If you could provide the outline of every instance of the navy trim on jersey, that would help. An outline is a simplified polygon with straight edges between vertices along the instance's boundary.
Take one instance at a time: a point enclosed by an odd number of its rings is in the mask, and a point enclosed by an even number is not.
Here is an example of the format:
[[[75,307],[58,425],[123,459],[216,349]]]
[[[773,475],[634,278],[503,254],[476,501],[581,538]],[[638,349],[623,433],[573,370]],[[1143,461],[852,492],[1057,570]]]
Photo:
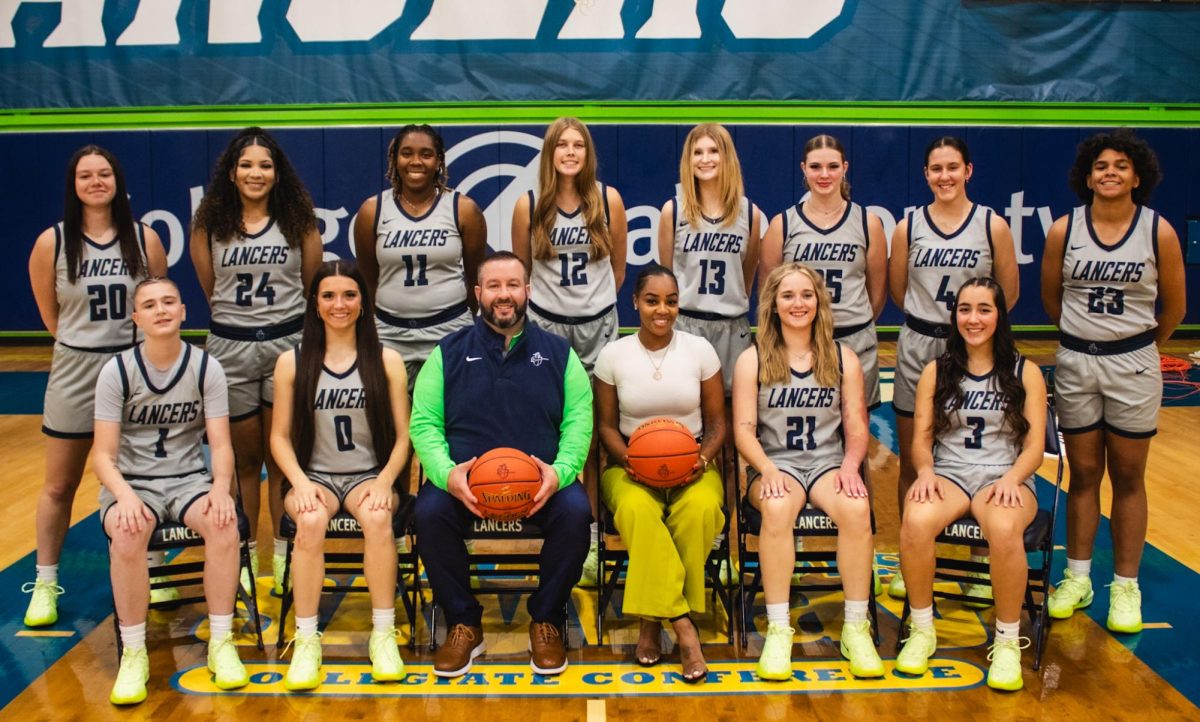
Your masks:
[[[396,327],[413,329],[430,327],[456,318],[468,310],[467,303],[463,301],[431,316],[419,318],[401,318],[388,313],[377,307],[375,313],[377,318],[387,324]]]
[[[1103,356],[1127,353],[1141,349],[1154,343],[1157,327],[1127,338],[1114,341],[1093,341],[1076,337],[1064,332],[1060,333],[1060,345],[1066,349],[1095,356]]]
[[[568,219],[572,219],[576,217],[581,213],[583,207],[581,203],[574,211],[569,212],[556,205],[556,209],[557,213],[563,217]]]
[[[210,334],[222,338],[238,341],[266,341],[285,337],[301,331],[303,327],[303,314],[276,325],[261,327],[238,327],[214,322],[210,322]]]
[[[1153,252],[1156,266],[1159,264],[1159,222],[1161,217],[1159,214],[1155,213],[1153,217],[1152,226],[1152,231],[1151,235]]]
[[[1135,213],[1123,237],[1115,244],[1110,246],[1103,243],[1099,238],[1095,231],[1092,216],[1092,205],[1088,204],[1085,208],[1085,219],[1086,225],[1089,235],[1093,241],[1098,247],[1107,252],[1111,252],[1117,250],[1127,242],[1132,235],[1138,224],[1143,207],[1140,205],[1135,206]]]
[[[147,387],[154,393],[160,395],[169,392],[181,379],[187,370],[192,350],[191,344],[182,341],[183,347],[182,360],[174,376],[163,389],[158,389],[151,380],[146,368],[141,346],[135,347],[134,356]]]
[[[833,331],[833,337],[835,340],[852,335],[868,328],[873,324],[873,319],[859,324],[846,327],[835,327]]]
[[[261,230],[256,233],[241,233],[242,239],[249,240],[260,238],[272,229],[275,225],[275,221],[274,217],[271,217],[266,225]]]
[[[690,318],[709,321],[729,320],[740,319],[744,317],[742,313],[729,316],[716,313],[696,311],[688,309],[680,308],[678,310],[679,314]]]
[[[128,371],[122,357],[118,355],[116,359],[119,374],[121,382],[123,400],[127,402],[129,399],[130,393],[128,377]]]
[[[1063,251],[1064,257],[1069,244],[1073,223],[1074,212],[1071,212],[1066,215],[1067,221],[1063,242],[1064,246]]]
[[[989,247],[989,251],[994,257],[994,245],[991,227],[992,211],[989,209],[985,214],[985,229],[986,237]]]
[[[453,204],[452,213],[453,223],[461,238],[462,235],[462,230],[459,215],[459,199],[460,195],[457,191],[453,191],[451,196]]]
[[[862,225],[865,245],[869,250],[870,246],[869,215],[866,206],[860,205],[860,209],[862,212]],[[850,201],[847,201],[849,207]]]
[[[972,203],[971,209],[967,216],[958,228],[949,234],[944,233],[933,220],[929,214],[929,205],[923,206],[922,209],[927,224],[933,232],[945,240],[950,240],[961,234],[970,224],[978,208],[978,204]]]
[[[414,216],[408,213],[404,208],[402,202],[397,202],[398,200],[393,192],[392,202],[403,216],[412,221],[417,222],[421,221],[429,217],[434,211],[447,193],[439,188],[435,193],[434,201],[426,212],[420,216]],[[455,207],[455,214],[457,214],[457,207]],[[457,225],[457,216],[456,218],[456,227]]]
[[[209,354],[205,351],[201,351],[202,356],[201,357],[200,366],[198,374],[198,383],[197,385],[202,398],[204,394],[204,385],[207,369]]]
[[[357,370],[359,362],[358,358],[356,356],[355,360],[347,370],[341,373],[335,372],[325,365],[323,361],[322,365],[322,371],[327,374],[339,380],[345,379]]]
[[[531,188],[527,193],[529,200],[529,222],[532,230],[535,221],[534,217],[535,213],[535,197],[534,192]]]
[[[94,436],[93,432],[59,432],[42,425],[41,432],[45,435],[53,438],[68,439],[90,439]]]
[[[952,328],[949,324],[936,323],[924,320],[912,315],[906,314],[904,324],[914,331],[922,335],[934,338],[942,339],[946,339],[950,337]]]
[[[102,244],[92,239],[85,234],[81,234],[84,242],[99,250],[106,250],[112,247],[114,244],[119,243],[119,236],[115,235],[109,242]]]
[[[124,344],[115,346],[97,347],[79,347],[61,342],[57,342],[64,347],[77,351],[93,353],[111,353],[113,354],[122,352],[131,348],[135,345],[134,343]]]
[[[783,246],[785,246],[788,238],[789,238],[788,229],[788,214],[785,212],[779,214],[782,224],[782,233],[781,256],[783,252]],[[795,205],[799,207],[799,202]]]
[[[609,314],[614,308],[616,304],[611,304],[596,313],[587,316],[577,317],[564,316],[544,309],[531,301],[527,301],[529,308],[547,320],[556,323],[568,325],[580,325],[598,320]]]
[[[812,230],[822,235],[829,235],[845,224],[849,217],[852,206],[848,200],[846,206],[838,220],[834,225],[826,229],[818,227],[804,212],[802,203],[797,203],[796,208],[799,216]],[[864,232],[865,230],[865,214],[864,216]]]
[[[145,223],[138,222],[135,226],[135,232],[137,236],[137,240],[142,252],[144,258],[146,255],[146,240],[145,231],[147,227]]]
[[[54,264],[56,266],[60,256],[63,239],[63,232],[62,232],[61,223],[53,226],[55,237]]]
[[[380,192],[376,206],[372,227],[376,236],[379,234],[379,223],[383,204],[388,201],[392,192],[391,190],[386,190]]]

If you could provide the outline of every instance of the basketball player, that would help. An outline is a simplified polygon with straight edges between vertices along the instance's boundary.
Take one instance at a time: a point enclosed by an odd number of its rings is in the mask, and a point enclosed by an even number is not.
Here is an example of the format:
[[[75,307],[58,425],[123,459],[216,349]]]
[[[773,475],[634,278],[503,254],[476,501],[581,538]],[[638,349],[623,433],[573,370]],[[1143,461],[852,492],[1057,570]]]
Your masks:
[[[261,475],[264,460],[267,466],[268,499],[273,531],[273,592],[281,595],[286,542],[279,538],[279,522],[283,509],[281,491],[282,474],[268,452],[274,393],[273,373],[277,357],[299,341],[303,318],[305,284],[321,262],[323,252],[311,198],[276,140],[261,128],[250,127],[237,133],[218,159],[207,191],[195,215],[189,249],[195,271],[211,308],[210,334],[205,347],[223,365],[229,381],[230,418],[242,500],[251,525],[251,576],[257,577],[257,525],[259,520]]]
[[[66,170],[63,221],[39,234],[29,260],[30,281],[42,322],[56,340],[45,398],[42,431],[46,437],[45,482],[38,500],[36,519],[36,581],[23,586],[23,591],[33,593],[23,622],[30,627],[53,625],[58,619],[57,598],[64,590],[58,583],[58,563],[70,520],[71,509],[92,442],[94,385],[102,367],[114,355],[131,347],[137,339],[129,308],[135,282],[149,275],[161,276],[167,272],[166,255],[156,232],[134,220],[123,173],[117,159],[106,150],[90,144],[73,153]]]
[[[617,291],[623,284],[626,267],[626,220],[624,204],[617,190],[596,181],[597,163],[595,147],[586,125],[574,118],[560,118],[547,129],[541,153],[537,189],[519,198],[513,211],[512,228],[513,250],[531,270],[530,319],[544,329],[567,339],[590,375],[602,347],[617,337],[618,317],[616,306]],[[593,523],[592,540],[580,585],[595,586],[598,560],[598,529]],[[584,477],[586,489],[595,489],[595,437]]]
[[[839,647],[855,677],[882,677],[885,669],[873,642],[868,616],[873,546],[868,491],[859,471],[867,452],[869,433],[861,366],[854,351],[846,344],[834,341],[835,312],[820,273],[802,264],[787,261],[765,277],[760,291],[757,343],[740,356],[734,378],[735,435],[739,452],[752,469],[747,494],[750,502],[762,515],[759,549],[769,626],[756,670],[761,679],[782,680],[792,679],[791,656],[794,632],[789,617],[790,581],[795,564],[794,524],[807,502],[827,513],[837,525],[838,567],[845,593],[845,611]]]
[[[140,281],[133,294],[132,318],[144,335],[144,342],[108,361],[100,372],[95,392],[95,444],[92,466],[101,483],[100,511],[103,528],[110,541],[111,579],[123,652],[110,699],[113,704],[135,704],[145,699],[149,668],[145,639],[149,584],[146,548],[157,523],[179,521],[203,536],[205,544],[204,590],[209,609],[208,667],[218,688],[235,689],[249,682],[231,634],[238,572],[239,543],[235,501],[230,493],[234,470],[225,375],[218,360],[182,341],[179,330],[186,314],[176,284],[162,277]],[[201,444],[206,436],[211,450],[212,472],[206,469]]]
[[[334,260],[321,265],[310,283],[301,345],[280,355],[276,367],[276,413],[271,430],[271,450],[290,487],[283,498],[287,512],[297,523],[291,568],[294,579],[296,627],[293,656],[284,680],[287,690],[316,689],[322,678],[318,609],[324,576],[324,539],[329,519],[343,508],[358,520],[364,534],[364,570],[372,606],[372,630],[368,644],[374,682],[399,681],[406,675],[394,635],[397,556],[391,518],[397,504],[396,481],[408,458],[408,409],[406,368],[398,352],[380,345],[374,322],[371,300],[361,273],[348,261]]]
[[[987,682],[990,687],[1011,691],[1023,688],[1019,623],[1028,570],[1022,533],[1038,511],[1033,475],[1043,460],[1046,392],[1040,369],[1018,355],[1009,323],[1004,289],[991,278],[979,277],[968,280],[959,290],[946,352],[924,369],[918,384],[912,457],[918,473],[903,510],[900,536],[902,565],[911,607],[911,631],[896,661],[896,669],[907,674],[923,675],[936,648],[932,597],[936,536],[956,520],[969,513],[978,523],[988,544],[995,603],[996,630]]]
[[[1162,392],[1158,345],[1168,340],[1186,313],[1185,273],[1179,238],[1169,222],[1144,205],[1161,178],[1157,157],[1146,142],[1124,129],[1095,135],[1080,144],[1068,179],[1083,205],[1056,221],[1048,234],[1042,268],[1042,299],[1048,314],[1061,330],[1055,373],[1056,404],[1070,468],[1067,568],[1049,602],[1049,616],[1061,619],[1092,603],[1091,560],[1100,514],[1099,489],[1106,470],[1113,486],[1112,520],[1114,568],[1107,627],[1115,632],[1134,633],[1142,630],[1141,595],[1137,580],[1147,527],[1145,471],[1151,438],[1155,433]]]
[[[1010,229],[1001,216],[967,198],[967,186],[973,172],[968,146],[961,138],[946,136],[933,140],[926,148],[924,171],[926,181],[933,194],[933,202],[914,211],[897,224],[892,241],[888,278],[891,299],[906,315],[899,333],[893,399],[899,444],[898,502],[902,510],[916,473],[911,456],[916,384],[926,364],[943,353],[950,333],[956,290],[969,278],[986,275],[997,279],[1011,308],[1016,302],[1019,290],[1018,268]],[[891,597],[904,598],[904,577],[898,572],[887,588]],[[986,562],[985,550],[972,550],[977,560]]]
[[[481,316],[474,325],[448,335],[433,350],[415,385],[411,436],[429,481],[421,486],[416,502],[415,519],[420,554],[434,595],[445,612],[448,632],[434,659],[434,674],[446,678],[465,674],[485,648],[481,624],[482,608],[470,590],[469,558],[462,538],[473,520],[482,516],[466,476],[477,456],[497,447],[514,447],[532,456],[541,471],[542,484],[528,517],[543,533],[538,591],[529,597],[531,668],[541,675],[559,674],[568,667],[560,629],[572,587],[578,582],[587,552],[590,505],[581,484],[575,483],[587,456],[592,431],[592,393],[587,373],[566,340],[525,321],[529,283],[524,263],[511,252],[499,251],[481,262],[475,294]]]

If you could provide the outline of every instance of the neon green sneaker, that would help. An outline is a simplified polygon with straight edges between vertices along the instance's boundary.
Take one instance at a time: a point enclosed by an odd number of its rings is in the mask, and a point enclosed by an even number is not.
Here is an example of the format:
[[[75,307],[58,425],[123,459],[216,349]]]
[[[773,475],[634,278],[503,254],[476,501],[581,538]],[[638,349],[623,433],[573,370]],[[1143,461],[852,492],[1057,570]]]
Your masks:
[[[922,675],[928,670],[928,660],[936,650],[937,644],[936,630],[932,627],[922,629],[910,626],[910,634],[896,659],[895,667],[897,671],[913,675]]]
[[[259,566],[257,550],[251,550],[250,555],[250,568],[248,572],[245,568],[242,569],[240,578],[243,589],[250,593],[253,591],[253,585],[258,576]]]
[[[1141,610],[1141,595],[1137,581],[1108,584],[1111,590],[1110,607],[1106,625],[1108,629],[1115,632],[1132,634],[1141,632],[1143,628]]]
[[[404,679],[406,675],[404,663],[399,653],[396,641],[396,630],[394,627],[384,632],[372,631],[369,640],[369,657],[372,663],[372,679],[376,682],[396,682]]]
[[[882,661],[874,644],[869,621],[844,622],[841,633],[840,644],[840,654],[850,662],[851,673],[858,678],[873,678],[882,677],[885,671]]]
[[[883,585],[879,575],[879,567],[877,562],[872,559],[872,594],[877,597],[883,593]]]
[[[1017,639],[996,639],[989,652],[987,658],[991,663],[988,671],[987,684],[990,688],[1007,691],[1016,691],[1023,688],[1023,680],[1021,662],[1021,650],[1029,646],[1031,641],[1027,638],[1022,637]]]
[[[246,685],[249,681],[248,675],[240,659],[231,633],[226,635],[220,640],[210,640],[208,645],[207,666],[214,676],[214,683],[219,689],[226,690],[236,689]]]
[[[887,590],[889,596],[896,599],[905,599],[907,593],[905,583],[899,568],[897,568],[894,573],[889,582]]]
[[[1049,617],[1056,619],[1066,619],[1071,617],[1075,610],[1088,607],[1092,604],[1094,596],[1090,576],[1075,576],[1068,568],[1064,573],[1064,579],[1060,581],[1050,595],[1048,603]]]
[[[146,685],[149,675],[149,667],[147,651],[144,647],[136,650],[126,646],[123,651],[116,680],[110,694],[110,703],[117,705],[126,705],[139,703],[146,699],[147,693]]]
[[[740,579],[740,571],[736,563],[731,559],[722,559],[719,563],[719,568],[718,577],[721,584],[726,587],[737,584]]]
[[[154,588],[154,584],[167,581],[167,577],[152,577],[150,580],[151,587],[150,592],[150,602],[153,604],[161,604],[174,602],[180,599],[180,593],[178,587],[172,587]]]
[[[599,572],[598,549],[598,541],[592,541],[590,545],[588,553],[583,563],[582,574],[577,586],[585,588],[593,588],[597,586]]]
[[[57,607],[57,596],[64,594],[64,589],[55,582],[44,580],[36,580],[22,585],[21,592],[32,594],[24,619],[25,626],[32,627],[50,626],[58,620]]]
[[[322,657],[321,632],[310,635],[297,635],[288,646],[294,645],[292,656],[285,678],[285,688],[290,691],[298,691],[315,689],[320,683],[320,676]]]
[[[279,597],[283,596],[284,590],[283,578],[286,565],[286,555],[282,554],[273,554],[272,560],[273,574],[273,582],[272,595]],[[290,579],[288,586],[291,586]]]
[[[967,607],[980,609],[992,606],[993,590],[990,584],[985,584],[963,583],[961,586],[962,594],[990,600],[988,601],[964,601],[963,604]],[[969,576],[975,576],[980,578],[984,578],[983,574],[970,573]]]
[[[782,681],[792,679],[792,664],[791,654],[795,632],[793,628],[776,623],[770,623],[764,639],[764,645],[756,669],[756,674],[760,679]]]

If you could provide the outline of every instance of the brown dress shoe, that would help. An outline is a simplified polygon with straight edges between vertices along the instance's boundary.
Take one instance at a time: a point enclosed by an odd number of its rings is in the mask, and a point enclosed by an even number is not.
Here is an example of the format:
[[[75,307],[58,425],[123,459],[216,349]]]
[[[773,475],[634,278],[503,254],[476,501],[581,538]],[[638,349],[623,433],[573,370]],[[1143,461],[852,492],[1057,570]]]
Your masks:
[[[468,672],[472,666],[473,660],[486,650],[481,627],[456,624],[448,630],[446,640],[436,651],[434,661],[434,675],[441,677],[458,677]]]
[[[529,628],[531,663],[531,668],[536,672],[543,675],[554,675],[563,672],[568,666],[565,645],[558,627],[552,623],[544,622],[532,622]]]

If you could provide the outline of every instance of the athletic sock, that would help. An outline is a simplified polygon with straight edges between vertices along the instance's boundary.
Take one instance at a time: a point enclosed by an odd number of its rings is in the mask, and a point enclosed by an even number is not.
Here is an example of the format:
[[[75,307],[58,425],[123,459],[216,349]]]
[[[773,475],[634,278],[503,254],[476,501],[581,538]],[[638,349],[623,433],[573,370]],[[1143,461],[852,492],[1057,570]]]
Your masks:
[[[146,626],[145,622],[140,624],[129,626],[119,626],[119,632],[123,646],[127,649],[137,650],[145,648]]]
[[[929,629],[934,626],[933,619],[933,605],[923,608],[911,608],[910,613],[910,619],[913,627],[917,629]]]
[[[35,565],[36,575],[37,580],[53,583],[57,583],[58,579],[58,563],[49,565]]]
[[[1135,577],[1123,577],[1119,575],[1114,574],[1113,579],[1113,585],[1120,584],[1131,582],[1136,584],[1139,578]]]
[[[789,604],[786,602],[774,604],[766,603],[766,610],[769,623],[778,624],[786,627],[790,625],[790,617]]]
[[[389,632],[394,628],[395,618],[395,607],[380,609],[372,608],[372,623],[374,632]]]
[[[219,641],[230,635],[232,631],[233,613],[222,615],[208,614],[211,641]]]
[[[318,629],[318,616],[315,615],[310,617],[296,617],[296,630],[297,636],[311,636],[317,633]]]
[[[283,539],[275,538],[273,542],[274,554],[280,556],[286,555],[287,551],[287,540]],[[254,548],[252,544],[251,548]]]
[[[599,537],[599,524],[593,521],[590,525],[590,540],[593,544],[598,543]]]
[[[1078,578],[1082,577],[1086,578],[1090,577],[1090,573],[1092,562],[1091,558],[1079,560],[1067,558],[1067,569],[1071,572],[1073,577]]]
[[[858,600],[858,601],[846,599],[844,602],[844,623],[868,621],[868,600]]]
[[[1005,640],[1014,640],[1019,639],[1020,621],[1008,623],[1002,622],[997,619],[995,625],[996,633],[995,637],[996,641]]]

